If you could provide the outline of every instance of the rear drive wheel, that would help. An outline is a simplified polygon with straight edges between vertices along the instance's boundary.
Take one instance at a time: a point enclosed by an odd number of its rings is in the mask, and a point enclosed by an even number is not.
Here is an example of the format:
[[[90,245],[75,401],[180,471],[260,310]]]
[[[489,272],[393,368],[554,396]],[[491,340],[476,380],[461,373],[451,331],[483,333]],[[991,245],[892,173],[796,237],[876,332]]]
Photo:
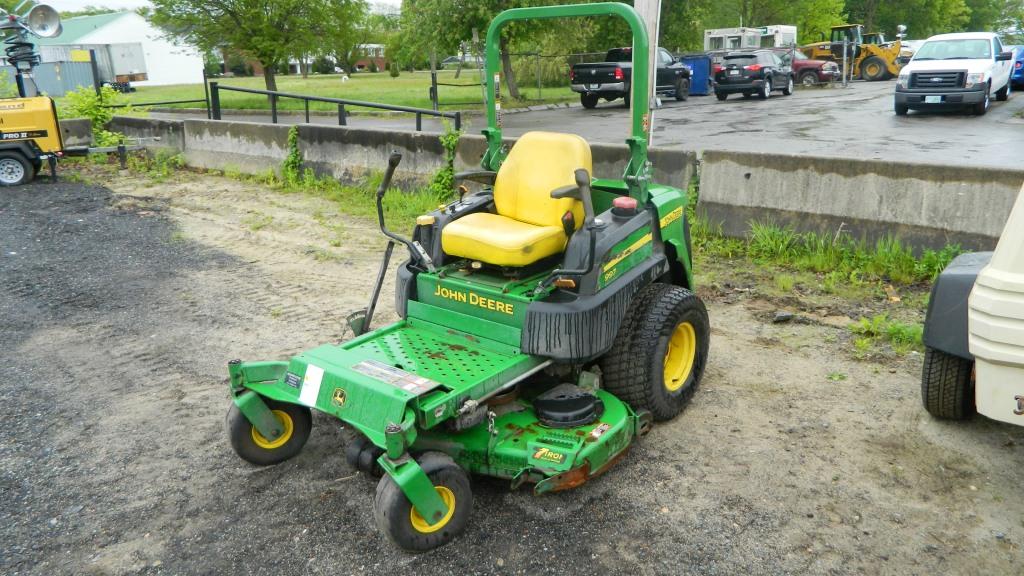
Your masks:
[[[818,76],[816,72],[808,70],[801,73],[799,77],[799,81],[801,85],[807,87],[816,86],[819,82]]]
[[[426,551],[446,544],[465,530],[472,510],[473,500],[468,474],[447,455],[439,452],[426,452],[418,460],[421,467],[430,479],[448,509],[446,516],[433,524],[429,524],[411,504],[396,482],[389,475],[385,475],[378,484],[374,501],[374,513],[379,529],[387,534],[397,545],[406,550],[417,552]]]
[[[699,385],[707,362],[710,331],[707,312],[703,303],[695,294],[681,287],[657,283],[645,288],[634,301],[610,351],[601,362],[605,388],[636,409],[650,410],[655,420],[667,420],[673,418],[685,408]]]
[[[885,63],[879,56],[871,56],[864,60],[861,66],[861,76],[867,81],[876,81],[885,80],[887,73],[887,68]]]
[[[938,418],[958,420],[969,418],[975,411],[974,386],[972,380],[973,362],[926,346],[922,373],[921,390],[923,405],[928,412]]]
[[[981,116],[986,114],[990,105],[990,92],[991,90],[989,85],[985,90],[983,101],[978,103],[973,106],[973,113],[978,116]]]
[[[13,186],[23,184],[31,180],[34,174],[32,167],[26,159],[21,154],[14,152],[2,152],[0,155],[0,186]]]
[[[690,86],[690,80],[687,78],[678,78],[675,84],[675,99],[678,101],[684,101],[688,99]]]
[[[792,94],[794,89],[794,81],[791,75],[787,80],[787,85],[782,91],[783,95],[787,96]]]
[[[894,103],[894,111],[897,116],[904,116],[908,114],[909,108],[904,104]]]
[[[728,98],[728,94],[723,92],[716,92],[716,97],[719,101],[723,101],[727,99]]]
[[[760,99],[766,99],[770,98],[772,90],[772,84],[770,79],[765,79],[763,83],[760,91],[758,95]]]
[[[599,100],[599,96],[597,94],[585,93],[581,93],[580,98],[582,106],[587,109],[591,109],[595,108]]]
[[[1006,85],[1001,89],[996,92],[996,99],[999,101],[1008,101],[1011,91],[1010,82],[1008,81]]]
[[[304,406],[276,401],[264,398],[264,401],[281,424],[284,431],[278,438],[271,440],[264,437],[249,421],[232,401],[226,419],[226,423],[231,446],[241,458],[253,464],[264,466],[280,463],[295,456],[301,451],[309,437],[311,431],[312,421],[310,409]]]

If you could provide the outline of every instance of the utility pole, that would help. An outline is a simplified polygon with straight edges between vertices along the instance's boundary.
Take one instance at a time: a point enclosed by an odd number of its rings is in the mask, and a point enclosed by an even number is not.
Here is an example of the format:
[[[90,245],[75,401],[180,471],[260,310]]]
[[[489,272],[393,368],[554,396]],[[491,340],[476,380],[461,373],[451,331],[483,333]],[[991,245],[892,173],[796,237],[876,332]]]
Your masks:
[[[659,35],[661,0],[635,0],[634,6],[648,30],[650,51],[648,59],[649,81],[649,92],[645,97],[650,101],[648,127],[648,144],[652,144],[652,137],[654,129],[653,113],[657,106],[656,92],[655,88],[657,83],[656,77],[659,40]]]

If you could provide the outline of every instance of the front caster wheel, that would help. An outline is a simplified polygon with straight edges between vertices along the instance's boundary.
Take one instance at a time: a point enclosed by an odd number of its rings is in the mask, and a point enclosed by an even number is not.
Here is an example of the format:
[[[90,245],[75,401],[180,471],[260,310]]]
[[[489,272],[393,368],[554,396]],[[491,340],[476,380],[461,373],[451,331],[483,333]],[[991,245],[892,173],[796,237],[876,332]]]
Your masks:
[[[277,439],[269,440],[260,434],[232,401],[226,419],[226,424],[231,446],[240,457],[250,463],[263,466],[280,463],[295,456],[301,451],[309,437],[311,431],[312,421],[310,409],[303,406],[275,401],[264,398],[264,401],[281,424],[284,431]]]
[[[383,477],[377,487],[374,503],[374,513],[379,529],[387,534],[395,544],[406,550],[416,552],[426,551],[446,544],[465,530],[472,510],[473,500],[468,474],[446,454],[438,452],[426,452],[418,459],[420,466],[429,478],[449,510],[447,515],[434,524],[428,524],[412,505],[394,480],[388,474]]]

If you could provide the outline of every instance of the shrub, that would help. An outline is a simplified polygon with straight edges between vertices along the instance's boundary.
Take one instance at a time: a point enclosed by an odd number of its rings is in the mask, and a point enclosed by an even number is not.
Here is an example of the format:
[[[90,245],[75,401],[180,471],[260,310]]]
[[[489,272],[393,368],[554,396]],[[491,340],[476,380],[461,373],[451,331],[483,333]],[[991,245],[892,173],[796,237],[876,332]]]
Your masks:
[[[129,107],[118,109],[103,107],[107,105],[125,103],[125,96],[108,86],[103,86],[98,95],[92,87],[81,86],[76,90],[65,95],[65,103],[58,111],[60,118],[88,118],[92,124],[93,139],[95,146],[116,146],[124,136],[119,133],[109,131],[105,128],[115,114],[115,110],[120,110],[129,114],[133,110]]]

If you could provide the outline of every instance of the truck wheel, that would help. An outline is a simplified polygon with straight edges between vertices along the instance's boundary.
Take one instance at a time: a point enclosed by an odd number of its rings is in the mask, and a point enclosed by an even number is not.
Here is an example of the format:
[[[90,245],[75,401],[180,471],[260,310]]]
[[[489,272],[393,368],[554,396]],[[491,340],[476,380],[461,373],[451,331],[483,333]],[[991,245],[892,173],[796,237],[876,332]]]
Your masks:
[[[623,96],[624,106],[626,108],[630,108],[631,95],[629,91],[625,92]]]
[[[14,152],[0,152],[0,186],[13,186],[26,183],[31,180],[34,175],[34,171],[31,165],[20,153]]]
[[[582,106],[587,109],[591,109],[595,108],[599,100],[599,96],[596,94],[585,93],[581,93],[580,98]]]
[[[707,311],[702,301],[689,290],[676,286],[657,283],[645,288],[634,301],[610,351],[602,361],[605,389],[619,397],[635,409],[649,410],[657,421],[669,420],[679,414],[692,398],[702,378],[708,355],[710,330]]]
[[[799,77],[799,81],[801,85],[806,87],[810,87],[818,85],[819,81],[818,76],[816,72],[808,70],[801,73]]]
[[[473,500],[468,474],[447,455],[439,452],[426,452],[419,459],[419,464],[431,481],[449,510],[445,517],[433,525],[427,523],[413,507],[398,485],[389,475],[385,475],[378,484],[374,501],[374,515],[379,529],[387,534],[395,544],[408,551],[419,552],[426,551],[446,544],[465,530],[472,510]]]
[[[311,431],[312,421],[310,409],[304,406],[276,401],[264,398],[264,401],[284,427],[284,433],[276,440],[268,440],[260,434],[232,401],[226,419],[227,430],[232,448],[243,459],[253,464],[264,466],[280,463],[295,456],[301,451],[309,437]]]
[[[675,89],[675,99],[678,101],[684,101],[688,99],[690,86],[690,80],[685,78],[680,78],[676,80]]]
[[[728,93],[720,92],[716,92],[716,97],[719,101],[723,101],[727,99],[728,97]]]
[[[983,101],[973,105],[973,113],[978,116],[985,115],[990,105],[990,90],[991,92],[990,86],[986,88],[984,96]]]
[[[894,103],[894,111],[897,116],[906,116],[909,110],[908,106],[904,105],[905,104]]]
[[[921,388],[923,405],[928,412],[937,418],[963,420],[970,417],[975,411],[974,386],[972,380],[973,362],[926,346],[922,373]]]
[[[871,56],[864,60],[860,67],[863,79],[867,81],[879,81],[885,79],[887,72],[887,68],[885,63],[879,56]]]
[[[763,83],[760,91],[758,95],[759,98],[764,100],[770,98],[773,89],[771,79],[765,79]]]
[[[787,81],[787,85],[782,91],[783,95],[787,96],[792,94],[794,89],[794,82],[792,76],[790,76]]]
[[[996,92],[996,97],[997,101],[1007,101],[1009,98],[1011,89],[1009,80],[1006,85],[1001,89]]]

